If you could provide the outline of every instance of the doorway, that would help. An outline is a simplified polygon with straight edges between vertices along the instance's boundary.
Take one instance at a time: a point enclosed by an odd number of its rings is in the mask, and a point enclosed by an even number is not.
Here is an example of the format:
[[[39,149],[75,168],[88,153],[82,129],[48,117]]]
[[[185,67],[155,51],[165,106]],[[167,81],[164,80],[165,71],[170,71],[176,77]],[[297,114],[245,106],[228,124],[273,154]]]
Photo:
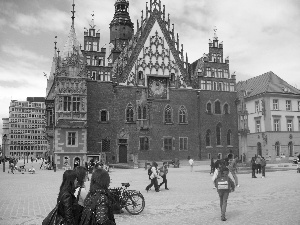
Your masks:
[[[127,145],[119,145],[119,163],[127,163]]]
[[[262,149],[261,144],[259,141],[257,144],[257,156],[260,155],[258,156],[262,156]]]

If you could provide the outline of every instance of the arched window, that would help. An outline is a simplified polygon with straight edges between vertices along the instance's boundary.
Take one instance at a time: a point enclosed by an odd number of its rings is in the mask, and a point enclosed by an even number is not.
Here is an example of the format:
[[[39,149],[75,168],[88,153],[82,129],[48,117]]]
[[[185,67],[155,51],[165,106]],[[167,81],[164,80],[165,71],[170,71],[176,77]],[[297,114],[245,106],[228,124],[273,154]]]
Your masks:
[[[232,135],[231,130],[228,130],[227,135],[227,145],[232,145],[231,141],[231,137]]]
[[[170,106],[168,105],[167,105],[164,112],[165,123],[172,123],[172,110]]]
[[[217,145],[221,145],[221,124],[219,123],[216,128],[216,139]]]
[[[139,104],[138,109],[138,119],[142,119],[142,108]]]
[[[132,104],[128,104],[127,108],[126,109],[126,122],[133,122],[134,113]]]
[[[207,103],[206,108],[207,113],[210,114],[212,113],[211,107],[211,103],[209,103],[211,102]]]
[[[187,117],[186,119],[187,115],[187,111],[185,107],[183,106],[181,106],[179,112],[179,123],[187,123]]]
[[[224,105],[224,114],[229,114],[229,107],[227,103]]]
[[[280,144],[278,140],[275,144],[275,148],[276,156],[280,156]]]
[[[205,138],[206,142],[206,146],[211,146],[211,132],[212,131],[208,130],[206,132],[206,140]]]
[[[216,101],[215,104],[215,114],[221,114],[221,106],[219,101]]]
[[[138,79],[140,80],[144,79],[143,74],[142,70],[141,72],[140,70],[138,73]]]
[[[145,119],[147,118],[147,110],[146,106],[143,106],[143,113],[142,118]]]
[[[289,142],[288,145],[289,156],[292,157],[294,156],[293,143],[291,142]]]

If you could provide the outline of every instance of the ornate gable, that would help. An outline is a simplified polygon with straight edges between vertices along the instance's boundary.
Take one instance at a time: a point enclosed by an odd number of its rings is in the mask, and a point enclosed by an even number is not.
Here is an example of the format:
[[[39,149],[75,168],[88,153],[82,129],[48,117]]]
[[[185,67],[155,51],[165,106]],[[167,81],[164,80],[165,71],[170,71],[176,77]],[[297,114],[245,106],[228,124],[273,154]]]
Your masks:
[[[175,41],[174,31],[174,27],[170,31],[170,19],[165,20],[165,8],[163,5],[163,12],[161,9],[161,2],[156,0],[150,2],[150,9],[146,5],[146,18],[141,17],[141,26],[137,25],[137,31],[136,33],[121,53],[119,57],[114,63],[112,78],[118,83],[124,85],[138,85],[147,86],[148,77],[155,76],[172,78],[177,87],[185,88],[189,85],[187,72],[188,62],[184,62],[183,51],[183,45],[179,46],[179,36]]]

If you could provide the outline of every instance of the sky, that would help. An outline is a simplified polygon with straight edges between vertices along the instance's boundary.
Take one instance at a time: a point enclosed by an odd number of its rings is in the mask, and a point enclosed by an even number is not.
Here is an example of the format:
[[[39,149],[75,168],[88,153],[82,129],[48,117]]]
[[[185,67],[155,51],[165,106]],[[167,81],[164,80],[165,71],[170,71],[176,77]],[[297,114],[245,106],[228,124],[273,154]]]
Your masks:
[[[166,14],[170,13],[170,19],[175,27],[175,33],[179,34],[180,41],[184,46],[184,50],[188,55],[190,63],[203,56],[203,53],[208,53],[208,41],[213,38],[215,27],[220,41],[223,41],[224,57],[229,56],[230,62],[230,73],[235,73],[238,81],[244,80],[272,71],[293,86],[300,88],[300,37],[300,0],[161,0],[165,6]],[[47,80],[43,73],[49,75],[53,57],[55,36],[57,36],[57,47],[61,50],[66,42],[71,24],[72,0],[0,0],[0,118],[5,118],[9,116],[9,105],[11,100],[26,100],[26,97],[45,97]],[[108,46],[109,38],[109,24],[113,18],[115,0],[75,0],[75,28],[78,40],[82,45],[84,28],[88,28],[92,18],[91,14],[94,14],[96,29],[100,29],[101,37],[100,46]],[[129,11],[132,22],[136,25],[136,21],[141,19],[141,11],[145,11],[147,0],[129,0]],[[2,132],[2,120],[0,119],[0,133]]]

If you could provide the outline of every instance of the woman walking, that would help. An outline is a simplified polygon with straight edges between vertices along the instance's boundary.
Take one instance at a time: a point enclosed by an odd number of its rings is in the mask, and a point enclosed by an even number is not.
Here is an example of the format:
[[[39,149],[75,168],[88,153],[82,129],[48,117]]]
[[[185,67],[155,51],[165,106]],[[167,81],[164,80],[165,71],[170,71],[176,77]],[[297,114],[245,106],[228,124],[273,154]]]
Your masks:
[[[158,164],[155,162],[153,162],[152,165],[151,172],[152,172],[150,176],[151,182],[146,188],[147,193],[148,192],[150,188],[154,185],[156,193],[157,192],[159,192],[159,188],[157,178],[158,180],[158,173],[157,168]]]
[[[115,221],[112,207],[111,202],[109,198],[108,188],[110,183],[110,177],[107,171],[100,169],[95,169],[92,175],[91,180],[90,189],[84,202],[84,209],[82,213],[81,222],[80,220],[80,225],[116,225]]]
[[[70,225],[77,225],[78,223],[75,217],[75,215],[78,209],[78,205],[75,195],[74,197],[75,188],[77,184],[77,176],[75,171],[73,170],[66,170],[63,175],[63,180],[62,182],[57,200],[58,204],[58,215],[60,215],[62,219],[62,223],[59,224]]]

